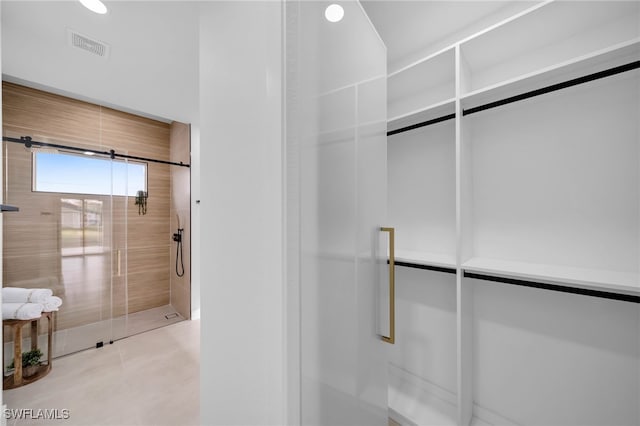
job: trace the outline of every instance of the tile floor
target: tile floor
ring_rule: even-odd
[[[173,324],[184,320],[170,304],[130,314],[126,317],[117,317],[112,320],[107,320],[75,327],[54,332],[53,340],[54,358],[96,346],[97,341],[107,342],[112,339],[120,339],[125,336],[129,336]],[[4,346],[4,354],[5,366],[11,363],[13,356],[13,342],[6,342]],[[47,338],[46,334],[40,334],[38,344],[46,358],[46,344]],[[24,327],[23,336],[28,336],[23,339],[23,348],[30,348],[30,340],[28,328]]]
[[[183,321],[117,341],[100,349],[91,349],[54,359],[52,371],[45,378],[23,387],[3,392],[3,401],[9,409],[32,409],[35,416],[39,409],[55,410],[61,418],[65,409],[69,414],[67,419],[48,420],[23,418],[6,420],[8,426],[43,425],[86,426],[96,425],[131,426],[186,426],[199,424],[199,385],[200,321]],[[388,426],[401,426],[396,421],[389,419]]]
[[[3,392],[3,400],[9,409],[23,408],[36,410],[47,409],[69,410],[69,418],[54,420],[32,419],[8,419],[7,426],[38,425],[106,425],[129,426],[154,425],[178,425],[183,426],[199,424],[199,351],[200,321],[183,321],[178,323],[133,336],[98,349],[90,349],[53,360],[53,369],[45,378],[23,387]]]

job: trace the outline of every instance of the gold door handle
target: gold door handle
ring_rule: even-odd
[[[389,320],[390,324],[389,331],[389,336],[381,336],[382,340],[393,345],[395,342],[395,259],[394,246],[395,232],[394,228],[388,227],[381,227],[380,231],[389,233]]]
[[[117,275],[118,277],[121,276],[121,250],[118,249],[117,252]]]

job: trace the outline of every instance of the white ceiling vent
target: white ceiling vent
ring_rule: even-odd
[[[68,39],[69,45],[75,48],[81,49],[102,58],[106,59],[109,55],[110,48],[108,44],[79,33],[71,29],[67,29]]]

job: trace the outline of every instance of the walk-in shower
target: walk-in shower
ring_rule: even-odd
[[[190,137],[188,124],[153,120],[11,83],[3,82],[3,204],[19,207],[19,211],[4,214],[2,227],[3,249],[3,287],[49,288],[64,301],[55,316],[53,350],[54,357],[93,347],[99,347],[124,337],[190,318]],[[5,364],[12,359],[11,335],[5,335]],[[177,228],[180,236],[176,252],[173,234]]]

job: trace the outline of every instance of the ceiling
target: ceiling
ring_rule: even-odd
[[[508,0],[439,0],[361,0],[362,5],[387,47],[388,67],[390,73],[473,34],[531,7],[540,1]]]
[[[104,0],[110,9],[107,15],[97,15],[87,10],[78,1],[18,1],[4,0],[0,3],[2,10],[2,71],[5,79],[127,111],[167,121],[197,122],[198,106],[198,40],[199,34],[198,1],[148,1]],[[387,46],[390,72],[533,5],[532,1],[503,1],[362,0],[363,7]],[[104,59],[70,46],[67,40],[67,28],[110,45],[110,56]]]
[[[195,122],[198,110],[198,22],[197,3],[178,1],[105,1],[109,8],[109,14],[95,15],[76,1],[5,1],[1,2],[2,12],[2,70],[4,78],[11,81],[27,83],[32,86],[167,121]],[[110,53],[106,59],[70,46],[67,39],[67,27],[109,45]]]

